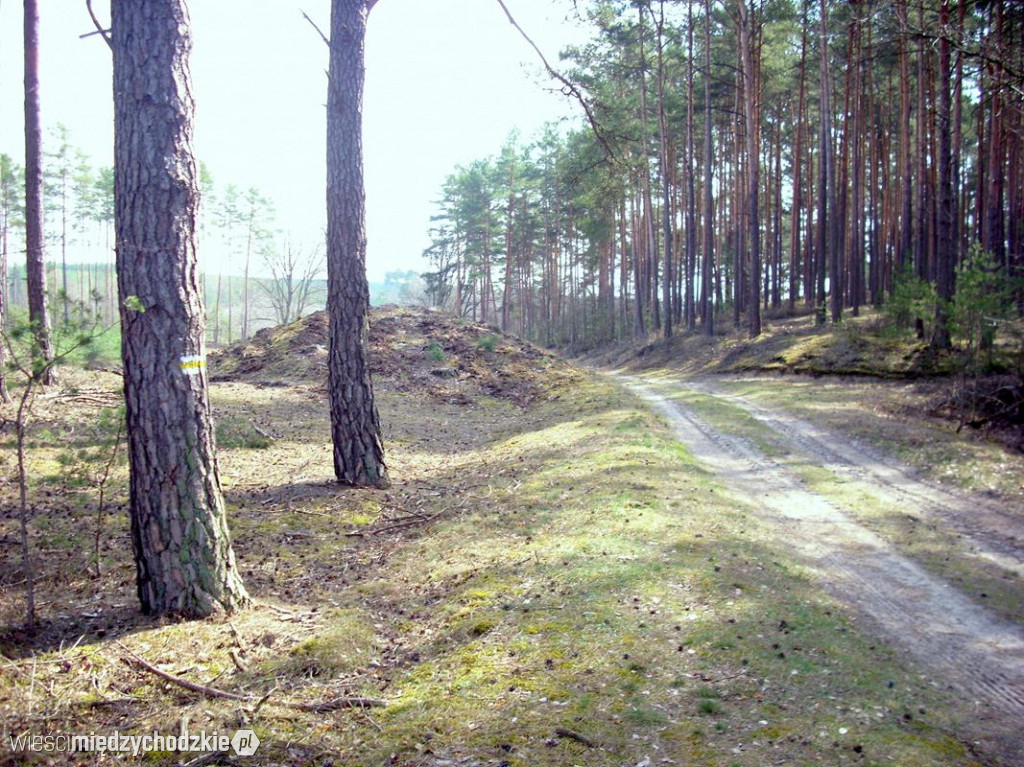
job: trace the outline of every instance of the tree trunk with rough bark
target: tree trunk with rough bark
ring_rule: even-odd
[[[659,161],[663,193],[662,222],[664,242],[664,253],[663,296],[662,300],[664,311],[664,338],[670,338],[673,332],[672,287],[674,281],[673,266],[673,232],[672,221],[673,213],[671,195],[671,176],[668,129],[665,102],[664,30],[665,26],[664,0],[660,0],[660,17],[655,17],[657,36],[657,57],[658,64],[657,79],[659,129]],[[654,18],[653,8],[651,13]]]
[[[759,189],[760,185],[760,161],[758,133],[758,118],[759,102],[755,69],[754,40],[756,33],[754,15],[748,10],[745,0],[738,0],[738,29],[740,42],[741,74],[744,83],[743,94],[744,100],[743,111],[745,148],[747,159],[746,221],[748,228],[748,239],[750,274],[748,310],[748,331],[750,338],[757,338],[761,333],[760,292],[761,273]]]
[[[711,52],[711,0],[705,0],[704,7],[705,14],[704,23],[705,52],[704,59],[705,70],[703,76],[705,105],[704,140],[704,225],[701,304],[703,329],[706,336],[715,336],[714,317],[715,312],[713,276],[714,258],[714,227],[713,164],[711,78],[712,57]]]
[[[900,25],[899,54],[900,124],[900,195],[899,240],[896,255],[897,276],[902,279],[908,266],[913,264],[912,248],[913,226],[913,156],[911,126],[911,105],[908,42],[908,17],[906,0],[902,0],[897,6],[897,13]]]
[[[55,381],[54,367],[47,364],[53,360],[54,353],[48,309],[44,235],[42,146],[39,83],[39,16],[37,0],[24,0],[24,116],[26,161],[25,168],[25,218],[26,276],[30,321],[32,325],[35,344],[34,354],[38,356],[44,365],[43,383],[49,385]]]
[[[332,0],[329,81],[327,107],[327,179],[328,309],[330,328],[329,389],[336,480],[347,485],[385,487],[388,483],[381,433],[368,364],[368,332],[369,292],[365,269],[366,246],[365,201],[362,148],[362,117],[365,35],[370,3],[365,0]]]
[[[204,320],[197,270],[195,226],[198,194],[196,167],[192,151],[193,105],[188,60],[191,44],[185,0],[115,0],[112,6],[115,120],[115,206],[118,274],[130,473],[131,528],[142,611],[194,617],[237,610],[249,601],[235,566],[214,453],[214,436],[204,363]]]
[[[939,144],[938,171],[938,233],[936,257],[936,291],[939,299],[936,304],[936,317],[931,345],[937,349],[948,349],[952,346],[950,329],[949,306],[954,296],[956,255],[955,251],[954,204],[951,125],[952,107],[952,69],[950,43],[946,34],[939,39],[939,90],[937,119]],[[943,0],[940,7],[940,25],[943,30],[947,29],[950,19],[949,0]]]
[[[795,146],[793,154],[793,199],[791,207],[788,310],[790,314],[795,314],[800,272],[800,260],[801,238],[800,230],[803,193],[801,174],[803,166],[803,145],[805,100],[806,59],[807,47],[806,0],[802,10],[801,39],[801,48],[798,79],[798,95],[795,119]]]
[[[817,239],[818,246],[817,263],[817,311],[816,320],[820,325],[825,323],[827,310],[826,301],[825,274],[829,275],[829,290],[832,296],[832,321],[837,322],[840,318],[841,300],[837,298],[839,284],[838,273],[839,269],[838,250],[834,235],[837,230],[835,223],[837,213],[831,121],[830,82],[828,58],[827,7],[825,0],[821,0],[820,27],[820,87],[819,116],[820,122],[819,181],[819,209]]]

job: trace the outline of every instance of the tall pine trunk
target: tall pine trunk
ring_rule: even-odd
[[[790,314],[795,313],[800,273],[800,260],[801,238],[800,234],[801,210],[803,203],[803,187],[801,175],[804,161],[803,152],[807,37],[806,0],[803,6],[801,30],[801,49],[798,80],[798,95],[795,121],[795,147],[793,153],[793,197],[791,209],[789,269],[789,284],[788,309]]]
[[[713,336],[715,332],[714,324],[715,302],[713,278],[714,256],[714,221],[713,166],[711,79],[712,56],[711,51],[711,0],[705,0],[704,5],[705,15],[704,26],[705,48],[703,81],[705,105],[704,126],[704,203],[702,279],[701,304],[703,329],[706,335]]]
[[[32,325],[35,344],[34,353],[45,363],[52,361],[54,356],[47,296],[47,281],[44,246],[42,143],[39,86],[39,23],[38,0],[24,0],[24,117],[26,161],[25,168],[25,220],[26,276],[30,321]],[[44,369],[44,384],[54,383],[54,367],[47,364]]]
[[[938,42],[939,70],[938,112],[937,116],[939,145],[938,168],[939,172],[938,195],[938,235],[936,257],[936,288],[939,299],[936,304],[936,319],[931,344],[936,349],[951,349],[948,309],[954,295],[955,263],[954,195],[953,187],[951,119],[952,113],[952,79],[951,48],[948,35],[944,33]],[[940,8],[940,26],[945,31],[949,24],[949,0],[942,0]]]
[[[824,285],[826,262],[829,276],[829,291],[831,298],[831,318],[834,323],[840,321],[842,308],[842,295],[840,269],[840,232],[841,223],[838,210],[834,153],[831,123],[831,86],[828,63],[828,21],[826,0],[821,0],[820,29],[820,51],[821,93],[820,98],[821,144],[819,177],[821,182],[819,192],[821,196],[818,239],[819,245],[819,270],[818,274],[819,322],[824,322],[826,309],[825,302],[826,295]]]
[[[368,364],[369,292],[365,268],[366,249],[365,200],[362,148],[362,105],[363,101],[365,33],[369,9],[367,0],[332,0],[328,98],[327,103],[327,207],[328,309],[330,336],[328,369],[334,464],[337,481],[348,485],[385,487],[388,483],[380,426]]]
[[[673,310],[672,287],[674,283],[673,262],[673,229],[672,222],[671,175],[668,131],[665,101],[664,32],[664,0],[661,0],[660,17],[656,20],[658,55],[658,70],[657,75],[659,126],[659,161],[661,176],[663,197],[662,220],[664,243],[664,269],[663,280],[664,338],[671,338],[673,331]]]
[[[695,177],[696,173],[694,127],[694,63],[693,59],[694,43],[694,34],[693,3],[688,5],[687,30],[687,81],[686,168],[687,189],[686,228],[686,262],[684,308],[687,328],[691,330],[696,327],[696,307],[694,302],[696,261],[696,220]]]
[[[908,43],[908,23],[907,0],[900,0],[897,9],[901,28],[899,58],[900,104],[900,156],[902,160],[901,167],[901,211],[899,219],[900,233],[896,256],[896,265],[899,278],[904,278],[903,273],[913,261],[912,256],[913,220],[913,160],[911,128],[911,108]]]
[[[751,338],[756,338],[761,334],[760,287],[761,272],[759,190],[760,184],[760,159],[758,135],[758,116],[759,102],[754,52],[755,22],[753,14],[749,12],[745,0],[738,0],[740,49],[744,100],[743,114],[747,161],[746,179],[747,187],[746,212],[747,216],[750,275],[748,311],[748,331]]]
[[[214,453],[214,437],[204,364],[202,300],[198,284],[195,229],[198,193],[196,167],[192,151],[193,107],[188,61],[191,45],[188,14],[183,0],[115,0],[112,6],[115,119],[115,220],[130,477],[131,529],[142,611],[199,617],[222,611],[230,612],[249,602],[235,566]]]

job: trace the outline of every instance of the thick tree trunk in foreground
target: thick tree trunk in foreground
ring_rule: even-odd
[[[42,144],[39,90],[39,17],[37,0],[24,0],[24,112],[26,160],[25,169],[25,213],[26,277],[30,320],[36,347],[34,351],[45,364],[52,361],[54,357],[47,303],[47,287],[44,248]],[[43,383],[53,383],[54,376],[53,365],[46,367]]]
[[[235,567],[214,454],[214,440],[203,355],[203,310],[197,272],[195,225],[198,195],[196,167],[192,151],[193,104],[187,60],[190,49],[189,22],[184,0],[115,0],[112,7],[115,115],[115,206],[118,274],[130,471],[131,527],[142,611],[198,617],[243,606],[249,600]]]
[[[332,0],[329,81],[327,108],[327,178],[328,312],[330,320],[329,387],[336,480],[348,485],[385,487],[388,483],[379,423],[367,359],[369,294],[365,268],[366,245],[365,206],[362,148],[362,106],[364,79],[364,46],[369,3],[364,0]]]

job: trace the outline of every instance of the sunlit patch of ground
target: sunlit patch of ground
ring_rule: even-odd
[[[111,510],[101,533],[101,575],[90,576],[96,508],[92,492],[72,503],[55,478],[55,454],[78,443],[37,429],[73,420],[84,441],[101,405],[63,400],[59,411],[40,410],[32,448],[33,543],[39,561],[41,632],[31,637],[18,629],[22,600],[9,433],[4,433],[0,622],[0,713],[13,732],[127,732],[254,729],[263,742],[251,764],[590,766],[689,764],[753,767],[771,763],[965,765],[977,763],[954,735],[960,714],[928,679],[863,634],[742,508],[735,506],[638,400],[604,380],[552,361],[548,363],[540,393],[525,400],[476,389],[465,403],[381,380],[380,406],[394,486],[386,491],[348,490],[331,483],[325,395],[316,379],[261,387],[258,381],[236,380],[214,386],[213,401],[222,425],[220,463],[238,562],[258,607],[234,617],[187,623],[156,622],[136,615],[121,462],[111,486]],[[242,701],[200,695],[130,664],[133,654],[176,676],[247,698]],[[295,707],[357,696],[387,701],[387,708],[307,711]],[[117,380],[83,377],[104,404],[116,404]],[[171,764],[191,758],[183,754],[153,754],[150,763]],[[416,341],[417,353],[430,357],[430,343]]]

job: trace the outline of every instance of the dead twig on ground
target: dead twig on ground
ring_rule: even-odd
[[[576,741],[590,748],[597,748],[598,744],[592,740],[572,730],[562,727],[556,727],[555,732],[556,736]]]
[[[229,752],[225,751],[218,751],[205,754],[182,764],[182,767],[205,767],[208,765],[232,765],[239,763],[230,757]]]
[[[122,698],[104,698],[78,701],[74,702],[74,705],[86,708],[100,708],[133,705],[139,705],[140,699],[132,697],[124,697]]]
[[[194,692],[210,697],[247,702],[254,700],[252,695],[242,695],[195,683],[164,671],[151,664],[120,642],[115,643],[130,656],[122,659],[129,665],[134,665],[162,679]],[[317,713],[328,712],[348,708],[364,708],[386,707],[388,703],[381,699],[359,696],[342,696],[314,703],[304,702],[281,701],[279,705],[298,710]],[[254,712],[259,710],[274,691],[273,689],[257,702]]]
[[[129,665],[135,665],[158,677],[189,690],[206,696],[232,700],[245,701],[251,700],[251,696],[241,695],[195,683],[161,670],[142,658],[120,642],[114,642],[131,657],[122,659]]]
[[[345,537],[365,537],[371,535],[378,535],[387,532],[404,529],[410,527],[420,524],[425,524],[435,520],[452,510],[452,507],[447,507],[436,513],[431,515],[420,515],[410,518],[406,518],[388,525],[383,526],[362,531],[355,530],[344,533]]]
[[[316,703],[285,703],[289,707],[304,711],[317,713],[328,712],[348,708],[366,708],[387,707],[387,702],[381,699],[365,697],[350,697],[344,696]]]
[[[248,666],[242,659],[238,650],[234,648],[230,648],[228,652],[230,658],[238,671],[245,673],[249,670]]]

